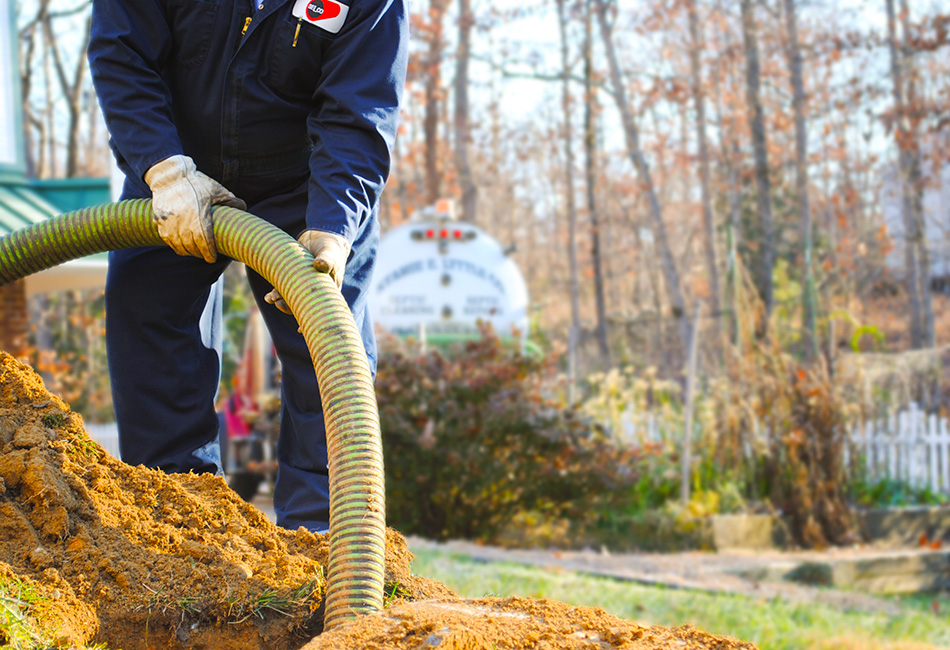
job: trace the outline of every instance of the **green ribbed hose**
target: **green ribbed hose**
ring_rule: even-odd
[[[383,459],[378,414],[371,374],[362,341],[346,302],[329,276],[312,270],[312,255],[287,234],[261,219],[235,208],[215,207],[214,212],[214,233],[219,252],[248,265],[276,287],[296,316],[311,353],[322,398],[327,431],[330,489],[330,547],[325,617],[325,630],[353,616],[382,609],[383,601],[385,534]],[[164,244],[152,222],[151,201],[134,199],[67,213],[28,227],[0,239],[0,286],[73,259],[108,250]]]

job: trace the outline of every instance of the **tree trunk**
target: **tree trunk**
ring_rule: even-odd
[[[838,229],[837,220],[835,216],[832,201],[828,200],[825,204],[825,221],[828,239],[828,257],[827,262],[832,269],[840,268],[837,254],[838,246]],[[835,319],[831,318],[828,322],[827,347],[825,354],[828,365],[829,375],[834,376],[837,353],[837,337]],[[830,197],[832,192],[831,187],[831,173],[829,169],[830,152],[827,141],[823,145],[824,186],[824,193],[826,197]],[[840,281],[838,277],[826,283],[826,303],[833,306],[836,287]]]
[[[894,131],[898,152],[899,177],[902,194],[902,211],[905,230],[905,257],[911,313],[911,346],[915,349],[932,346],[932,329],[928,332],[925,303],[929,302],[929,288],[923,284],[923,265],[920,254],[925,251],[922,217],[919,211],[921,204],[919,193],[921,189],[914,179],[920,173],[915,171],[913,134],[904,97],[904,86],[903,57],[899,49],[894,0],[884,0],[887,16],[888,36],[895,115],[895,126]]]
[[[47,148],[45,169],[41,170],[41,178],[56,178],[57,173],[56,138],[56,124],[54,106],[54,99],[51,64],[51,56],[49,48],[44,48],[43,60],[44,70],[44,88],[46,96],[46,103],[44,107],[44,115],[46,134],[46,140],[45,144]]]
[[[82,112],[82,101],[84,90],[83,80],[86,67],[86,57],[82,55],[78,56],[75,70],[71,81],[68,77],[63,63],[58,40],[52,25],[52,16],[46,15],[42,23],[47,45],[52,57],[61,92],[65,98],[69,116],[67,129],[66,170],[66,177],[76,177],[79,173],[79,157],[82,149],[80,141]],[[90,37],[91,18],[86,21],[82,43],[78,52],[85,53]]]
[[[689,327],[680,278],[669,242],[660,204],[647,161],[641,148],[639,132],[628,103],[620,67],[606,15],[606,5],[604,0],[596,0],[598,21],[607,56],[612,84],[614,88],[613,96],[620,113],[628,156],[636,169],[647,197],[652,225],[673,312],[684,353],[688,349],[689,339]]]
[[[36,51],[37,29],[48,13],[49,0],[40,0],[35,17],[18,31],[18,38],[20,50],[20,61],[21,97],[24,120],[24,130],[26,173],[28,177],[37,177],[42,174],[46,164],[46,151],[45,146],[46,122],[34,113],[31,101],[33,82],[33,58]],[[37,142],[34,146],[32,128],[37,130]]]
[[[742,27],[747,68],[747,99],[749,107],[749,123],[754,153],[758,211],[760,220],[759,247],[755,282],[764,306],[762,319],[757,328],[759,337],[764,338],[768,336],[769,320],[773,306],[773,295],[772,276],[775,255],[774,251],[770,180],[763,106],[761,101],[760,92],[761,77],[754,11],[752,0],[741,0]]]
[[[434,204],[441,196],[441,179],[439,167],[439,138],[438,133],[442,90],[440,76],[442,51],[444,47],[443,34],[443,20],[448,0],[431,0],[429,16],[430,22],[428,26],[428,50],[426,62],[424,129],[425,145],[426,199],[429,204]]]
[[[716,226],[712,203],[710,184],[710,161],[706,125],[705,99],[702,82],[702,72],[701,55],[703,44],[696,4],[696,0],[689,0],[687,9],[690,35],[690,61],[692,81],[692,92],[696,113],[696,128],[700,168],[701,196],[705,237],[705,257],[710,286],[709,300],[712,310],[716,341],[720,341],[722,328],[719,319],[721,308],[721,293],[716,242]]]
[[[28,34],[20,33],[19,41],[20,53],[19,59],[21,63],[20,78],[22,96],[21,101],[22,112],[24,117],[23,126],[25,152],[26,173],[27,177],[35,177],[38,171],[39,163],[38,159],[42,159],[42,153],[38,154],[34,149],[32,133],[32,128],[37,126],[32,110],[30,100],[33,76],[32,72],[33,56],[35,49],[35,30],[31,29]]]
[[[799,41],[795,0],[784,0],[785,15],[788,40],[787,54],[793,93],[793,107],[795,126],[796,150],[796,186],[798,202],[801,240],[804,258],[802,343],[804,358],[807,363],[813,362],[818,356],[817,333],[816,298],[815,285],[812,264],[812,224],[809,201],[808,160],[808,148],[805,109],[806,98],[804,89],[802,57]]]
[[[596,133],[594,113],[596,98],[593,83],[593,47],[591,13],[591,0],[589,0],[585,18],[584,67],[585,101],[584,119],[585,167],[587,204],[591,227],[591,251],[594,276],[595,299],[597,322],[597,339],[602,362],[606,368],[610,366],[610,356],[607,327],[603,267],[601,247],[600,216],[598,210],[595,188],[597,184],[596,155]]]
[[[930,252],[927,243],[927,223],[923,204],[924,194],[920,126],[920,119],[918,115],[917,76],[912,64],[910,48],[910,11],[907,0],[900,0],[900,18],[903,30],[901,58],[903,63],[902,67],[907,83],[906,113],[909,138],[906,142],[910,150],[910,160],[911,164],[909,182],[911,190],[917,257],[919,272],[918,279],[921,295],[923,345],[927,347],[935,347],[935,331],[931,284]]]
[[[471,32],[474,21],[471,9],[471,0],[459,0],[459,24],[455,82],[454,86],[455,96],[454,117],[455,135],[455,159],[461,190],[462,219],[468,222],[474,222],[476,217],[477,203],[477,188],[474,181],[469,158],[470,127],[469,114],[469,65],[471,54]]]
[[[741,196],[739,184],[739,174],[736,161],[740,160],[739,146],[733,133],[733,124],[727,125],[724,117],[723,98],[721,83],[723,56],[732,49],[732,39],[721,18],[718,22],[720,29],[720,36],[724,45],[717,59],[716,73],[713,77],[714,83],[717,128],[720,135],[720,155],[726,173],[728,188],[729,216],[727,224],[728,239],[727,288],[730,316],[730,331],[733,345],[741,351],[742,332],[740,319],[741,295],[741,283],[739,277],[737,241],[741,236]],[[724,13],[721,5],[717,2],[717,11],[720,15]],[[729,106],[730,114],[735,107]]]
[[[699,333],[699,319],[701,307],[701,302],[697,301],[694,307],[690,343],[688,348],[684,413],[684,423],[683,440],[681,448],[681,483],[680,490],[681,502],[684,507],[689,505],[692,471],[692,462],[691,457],[693,432],[694,434],[693,417],[697,378],[697,352]]]
[[[568,226],[568,249],[570,280],[571,324],[569,339],[568,364],[569,381],[572,402],[577,372],[577,347],[580,341],[581,326],[580,317],[579,278],[577,252],[577,219],[573,180],[574,174],[574,162],[572,116],[572,104],[570,90],[570,63],[565,0],[558,0],[558,13],[561,42],[561,59],[563,75],[562,98],[562,105],[564,116],[565,192]]]

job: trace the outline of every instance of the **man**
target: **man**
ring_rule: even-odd
[[[375,342],[365,300],[378,242],[378,199],[388,174],[407,63],[407,12],[402,0],[242,0],[94,0],[89,58],[94,83],[111,136],[112,151],[126,176],[121,199],[151,197],[159,231],[169,247],[127,249],[111,253],[106,290],[109,365],[123,461],[175,472],[220,472],[214,397],[219,376],[219,360],[197,325],[213,284],[231,260],[217,253],[212,230],[211,205],[239,206],[285,230],[315,255],[315,267],[336,279],[360,329],[372,369],[376,364]],[[262,277],[248,269],[248,278],[282,364],[282,409],[274,499],[278,525],[321,532],[328,529],[329,506],[325,426],[311,358],[294,317],[278,309],[286,305]]]

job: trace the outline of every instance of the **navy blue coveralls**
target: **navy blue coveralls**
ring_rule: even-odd
[[[121,198],[151,197],[143,176],[152,165],[176,153],[191,156],[199,170],[217,180],[246,202],[249,210],[296,237],[307,228],[336,233],[351,242],[342,291],[360,328],[372,369],[376,366],[375,340],[365,300],[378,245],[378,200],[388,175],[408,57],[408,18],[404,0],[349,0],[345,20],[335,34],[292,16],[295,0],[169,0],[94,0],[89,59],[93,79],[109,130],[115,158],[126,177]],[[109,366],[123,461],[175,472],[220,472],[215,446],[219,427],[213,403],[219,375],[218,355],[203,344],[197,323],[213,284],[231,260],[220,254],[216,263],[179,256],[167,247],[125,249],[111,254],[106,289]],[[282,363],[282,405],[274,502],[279,526],[325,531],[329,520],[326,433],[312,360],[294,319],[262,300],[271,286],[250,268],[247,276]]]

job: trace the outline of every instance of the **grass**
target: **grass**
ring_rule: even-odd
[[[32,615],[36,606],[42,603],[44,599],[33,586],[16,580],[0,579],[0,648],[15,650],[26,650],[45,646],[50,639],[49,633],[38,630]]]
[[[401,598],[407,596],[408,594],[399,584],[394,582],[384,584],[384,601],[383,608],[385,609],[390,607],[397,598]]]
[[[50,613],[41,611],[48,601],[33,585],[14,579],[0,577],[0,650],[46,650],[63,646],[63,640],[56,640],[59,620],[50,618]],[[74,650],[107,650],[106,644],[98,643],[93,645],[68,646]]]
[[[42,416],[42,423],[49,428],[59,428],[65,425],[67,420],[65,414],[61,413],[50,413]]]
[[[242,623],[253,616],[263,619],[266,611],[275,612],[282,616],[292,616],[294,610],[308,603],[311,613],[316,610],[322,594],[325,583],[321,568],[318,576],[290,591],[271,589],[267,589],[258,595],[254,599],[246,608],[236,601],[229,601],[229,615],[237,618],[230,622],[236,624]]]
[[[67,449],[66,453],[73,458],[91,458],[98,459],[102,456],[103,451],[99,445],[89,438],[82,436],[77,436],[72,443]]]
[[[599,607],[621,618],[635,622],[672,626],[691,624],[706,631],[753,642],[762,650],[932,650],[950,648],[950,597],[937,597],[939,610],[933,611],[933,597],[898,599],[903,611],[897,615],[837,611],[821,604],[800,604],[738,596],[713,595],[694,591],[657,588],[562,571],[558,572],[512,564],[475,562],[465,556],[435,551],[414,551],[413,573],[440,581],[464,597],[505,596],[514,595],[557,600],[568,604]]]
[[[0,643],[4,649],[9,648],[16,650],[37,647],[43,643],[46,636],[36,631],[35,627],[27,613],[30,608],[29,603],[12,596],[0,594]]]

